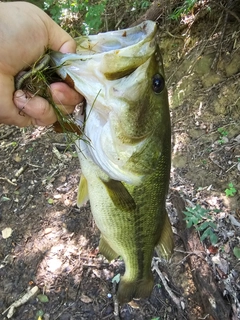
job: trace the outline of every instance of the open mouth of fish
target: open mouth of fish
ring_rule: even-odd
[[[77,115],[77,121],[84,129],[85,136],[89,139],[89,143],[84,146],[77,143],[82,152],[89,155],[98,165],[114,179],[130,182],[139,183],[142,178],[141,174],[126,169],[126,163],[128,159],[140,146],[151,132],[151,127],[147,130],[133,130],[129,127],[137,124],[130,124],[127,117],[135,110],[130,110],[139,98],[139,91],[145,90],[146,65],[155,52],[157,27],[156,23],[149,20],[135,27],[123,30],[114,31],[75,39],[77,46],[77,54],[64,54],[57,52],[51,54],[52,63],[58,67],[57,71],[61,77],[69,83],[87,99],[86,115],[81,114]]]

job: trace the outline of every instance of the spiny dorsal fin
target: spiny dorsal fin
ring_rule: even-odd
[[[115,259],[120,255],[118,254],[112,249],[108,243],[103,237],[104,236],[101,236],[99,246],[99,252],[105,256],[105,257],[109,262]]]
[[[82,173],[81,176],[79,184],[77,199],[77,206],[80,207],[85,203],[87,202],[89,198],[88,193],[88,186],[87,181],[84,175]]]
[[[158,255],[161,256],[167,260],[171,257],[173,251],[174,245],[173,234],[172,229],[169,218],[167,212],[166,213],[165,218],[164,225],[162,229],[161,235],[157,245],[156,248],[155,248]]]
[[[111,199],[115,206],[120,209],[126,211],[131,211],[136,209],[136,204],[134,200],[131,195],[123,184],[122,182],[116,180],[110,179],[107,181],[102,180],[103,184],[104,184]]]

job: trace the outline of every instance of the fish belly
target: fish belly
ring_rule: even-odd
[[[158,183],[159,177],[157,174],[146,178],[144,184],[135,186],[124,184],[118,181],[111,181],[108,175],[104,172],[89,158],[84,153],[84,142],[80,142],[83,153],[79,154],[83,177],[86,177],[88,194],[90,201],[92,213],[95,220],[96,224],[101,232],[101,238],[99,247],[99,251],[110,261],[119,256],[122,257],[125,263],[125,273],[120,282],[117,295],[119,302],[122,303],[128,302],[135,298],[145,298],[150,295],[153,287],[153,278],[151,270],[151,263],[154,249],[157,244],[165,241],[169,247],[169,239],[171,239],[171,234],[167,234],[165,239],[164,228],[166,232],[171,228],[165,208],[165,199],[166,189],[164,184]],[[131,198],[134,202],[135,206],[131,205]],[[109,189],[113,189],[114,194],[113,196]]]

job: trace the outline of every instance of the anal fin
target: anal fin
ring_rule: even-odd
[[[99,252],[104,255],[107,260],[110,261],[114,260],[115,259],[120,255],[115,252],[104,238],[105,237],[101,236],[99,246]]]
[[[159,241],[155,248],[158,255],[161,256],[167,260],[171,257],[173,250],[174,246],[174,242],[172,229],[169,218],[167,213],[166,211],[165,217],[164,226],[163,226]]]

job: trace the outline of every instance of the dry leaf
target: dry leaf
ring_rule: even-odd
[[[2,235],[3,239],[5,239],[9,238],[12,234],[12,229],[8,227],[2,230]]]
[[[87,303],[91,303],[93,300],[89,297],[87,295],[81,294],[80,299],[82,302]]]
[[[16,155],[13,159],[14,161],[18,163],[21,162],[21,157],[18,155]]]

